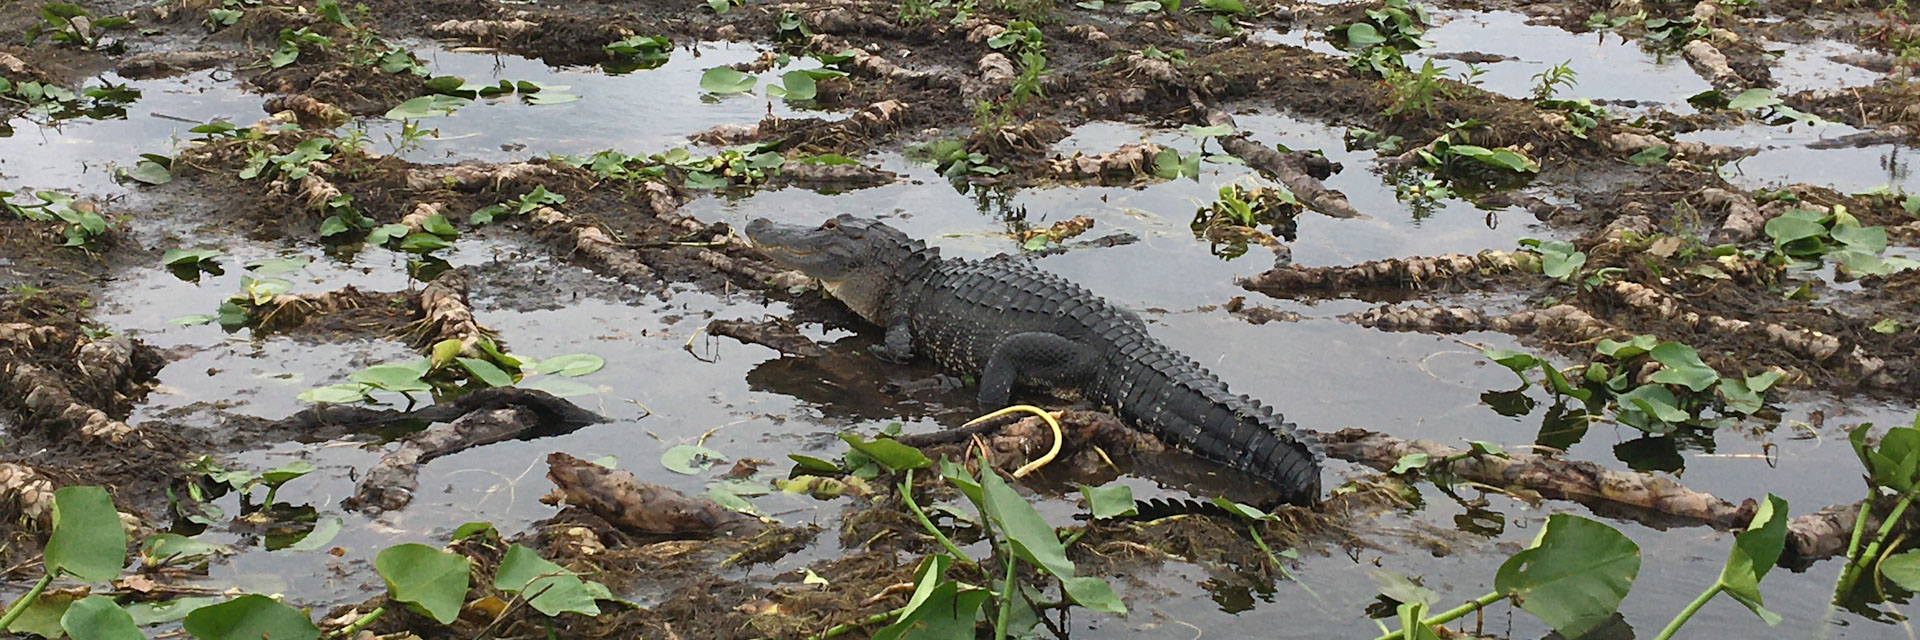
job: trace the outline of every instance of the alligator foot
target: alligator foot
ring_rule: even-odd
[[[925,393],[943,393],[953,391],[965,386],[964,379],[944,374],[936,374],[932,377],[901,383],[888,383],[882,386],[882,392],[890,395],[905,396],[917,395]]]

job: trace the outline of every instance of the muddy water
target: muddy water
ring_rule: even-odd
[[[1480,361],[1471,345],[1514,347],[1512,338],[1494,333],[1449,337],[1373,332],[1338,320],[1366,303],[1253,300],[1304,317],[1299,322],[1250,325],[1213,308],[1242,292],[1231,279],[1266,269],[1276,257],[1257,247],[1233,261],[1214,257],[1186,226],[1194,208],[1224,184],[1251,177],[1238,165],[1209,165],[1201,178],[1136,188],[1060,187],[1007,194],[966,192],[895,154],[866,159],[905,175],[897,184],[832,196],[788,188],[735,200],[697,199],[684,212],[706,220],[738,223],[759,216],[804,223],[842,212],[880,216],[958,256],[1017,251],[1008,219],[1038,225],[1083,214],[1097,218],[1096,235],[1125,231],[1140,242],[1046,258],[1037,262],[1144,314],[1156,335],[1213,368],[1236,389],[1265,399],[1313,430],[1358,426],[1437,441],[1486,440],[1517,448],[1535,442],[1544,428],[1571,458],[1682,473],[1688,486],[1737,499],[1771,487],[1800,510],[1856,499],[1851,483],[1804,482],[1855,465],[1845,444],[1810,437],[1794,425],[1815,421],[1902,423],[1914,409],[1807,397],[1787,405],[1778,420],[1682,441],[1640,438],[1631,430],[1598,423],[1576,438],[1544,420],[1551,400],[1536,388],[1523,393],[1538,407],[1513,417],[1493,411],[1481,394],[1515,387],[1511,373]],[[782,459],[786,453],[838,454],[835,432],[872,431],[897,420],[910,432],[952,427],[974,411],[963,393],[899,398],[881,385],[930,375],[926,368],[881,366],[855,356],[872,337],[814,330],[837,345],[829,358],[797,362],[766,349],[695,335],[713,317],[753,318],[785,311],[750,294],[723,295],[680,289],[667,299],[642,295],[484,232],[463,239],[447,259],[485,274],[472,297],[478,316],[517,352],[538,357],[585,351],[606,357],[609,367],[582,380],[602,390],[578,401],[614,421],[561,436],[496,444],[436,460],[423,468],[417,500],[403,511],[370,517],[340,510],[355,475],[379,458],[376,440],[280,444],[236,457],[238,463],[264,467],[307,458],[321,468],[280,493],[347,523],[334,544],[353,550],[345,556],[265,550],[245,536],[215,531],[208,539],[245,548],[213,569],[205,584],[291,594],[312,604],[357,601],[379,582],[369,568],[372,550],[400,541],[436,541],[462,522],[485,519],[512,533],[553,511],[536,500],[548,488],[541,459],[550,451],[616,459],[643,479],[698,493],[712,475],[675,475],[657,463],[671,445],[701,441],[733,458]],[[398,341],[325,342],[286,336],[255,340],[210,326],[174,327],[169,319],[212,310],[238,287],[240,262],[298,254],[314,261],[291,279],[297,292],[353,286],[384,292],[409,287],[401,255],[376,249],[342,262],[308,245],[247,244],[210,231],[184,231],[167,243],[223,246],[229,273],[188,282],[157,268],[133,268],[102,286],[100,322],[155,344],[173,355],[154,396],[132,417],[211,426],[232,415],[276,419],[304,406],[294,396],[368,365],[416,357]],[[439,73],[571,85],[581,102],[537,107],[504,100],[426,122],[441,134],[407,155],[416,159],[513,159],[614,147],[632,153],[671,147],[706,126],[757,121],[769,106],[758,98],[699,99],[699,69],[753,59],[751,48],[731,46],[679,52],[664,68],[616,77],[485,55],[443,52],[429,56]],[[1373,628],[1360,611],[1376,593],[1363,569],[1345,556],[1308,553],[1297,572],[1319,596],[1284,582],[1272,590],[1249,589],[1179,562],[1117,583],[1136,613],[1125,620],[1088,614],[1074,617],[1085,637],[1191,637],[1194,633],[1270,636],[1278,623],[1293,637],[1361,636]],[[1338,128],[1277,115],[1246,114],[1239,123],[1262,142],[1323,151],[1347,169],[1330,181],[1372,220],[1302,219],[1290,259],[1307,266],[1512,247],[1521,237],[1549,235],[1520,210],[1484,211],[1454,200],[1416,214],[1374,171],[1370,153],[1343,151]],[[145,95],[124,120],[75,123],[0,140],[4,185],[64,186],[98,194],[121,193],[100,167],[144,151],[166,151],[175,132],[217,116],[244,122],[258,115],[258,99],[204,74],[137,84]],[[1571,56],[1582,75],[1578,95],[1675,103],[1705,86],[1678,62],[1660,61],[1615,39],[1523,25],[1517,13],[1457,17],[1429,34],[1441,51],[1482,51],[1520,58],[1486,65],[1488,88],[1523,96],[1534,73]],[[1398,547],[1380,562],[1398,572],[1421,575],[1449,601],[1487,592],[1498,563],[1535,534],[1547,511],[1496,495],[1489,501],[1507,525],[1491,537],[1458,532],[1466,508],[1433,487],[1422,487],[1426,507],[1380,520],[1381,532],[1430,531],[1433,544]],[[1638,586],[1624,607],[1627,618],[1654,625],[1711,581],[1730,538],[1697,528],[1664,531],[1618,522],[1646,556]],[[1765,584],[1784,636],[1885,637],[1888,627],[1849,617],[1824,623],[1824,595],[1837,567],[1829,562],[1806,574],[1778,573]],[[1104,151],[1143,138],[1193,152],[1200,143],[1175,132],[1094,123],[1059,144],[1061,153]],[[774,494],[753,500],[761,512],[832,528],[840,504]],[[1699,628],[1751,628],[1748,611],[1718,600],[1700,613]],[[1488,614],[1489,630],[1528,638],[1545,634],[1534,619],[1498,611]],[[1828,176],[1764,162],[1785,143],[1740,165],[1802,180],[1852,177],[1838,167]],[[836,553],[830,534],[818,546],[751,573],[768,576]],[[1782,134],[1763,128],[1713,133],[1743,146]],[[1073,502],[1056,496],[1042,506],[1063,525]],[[1161,490],[1151,477],[1124,480],[1143,494]],[[1364,473],[1334,462],[1329,482]],[[377,138],[395,124],[361,122]],[[1194,487],[1202,495],[1225,488],[1223,480]],[[1904,173],[1874,183],[1910,184]],[[1584,512],[1557,502],[1544,509]]]

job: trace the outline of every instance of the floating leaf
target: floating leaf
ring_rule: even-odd
[[[726,459],[725,455],[715,450],[703,446],[682,444],[670,448],[662,454],[661,462],[668,470],[687,475],[694,475],[718,462]]]
[[[158,567],[170,564],[190,564],[202,561],[216,555],[231,553],[231,548],[225,546],[197,540],[175,533],[161,533],[144,540],[139,553],[141,563],[150,567]]]
[[[1783,101],[1776,97],[1772,90],[1764,88],[1749,89],[1730,99],[1727,104],[1727,109],[1742,111],[1764,108],[1780,104]]]
[[[320,633],[306,613],[264,596],[250,594],[219,604],[195,609],[184,618],[183,627],[192,637],[203,640],[318,640]]]
[[[807,471],[821,473],[836,473],[840,471],[839,466],[831,462],[818,458],[797,454],[788,454],[789,458],[795,462],[803,469]]]
[[[213,597],[187,597],[171,600],[163,601],[132,603],[124,606],[123,610],[129,614],[136,626],[146,626],[179,621],[196,609],[219,603],[221,599]]]
[[[553,357],[543,360],[533,367],[532,372],[543,374],[576,377],[586,375],[599,370],[605,366],[606,362],[602,357],[590,354],[569,354]]]
[[[1379,593],[1399,603],[1412,604],[1432,604],[1439,596],[1431,590],[1417,584],[1407,577],[1390,571],[1375,569],[1367,571]]]
[[[1430,462],[1429,454],[1423,453],[1409,453],[1400,457],[1389,472],[1396,475],[1405,473],[1412,470],[1425,468]]]
[[[173,178],[169,168],[159,163],[149,160],[143,160],[135,165],[133,169],[126,171],[126,176],[134,180],[150,185],[159,185],[169,183]]]
[[[496,387],[510,386],[515,382],[512,377],[492,362],[480,359],[467,357],[460,357],[455,360],[478,380],[489,386]]]
[[[1578,516],[1554,514],[1533,547],[1515,554],[1501,566],[1496,575],[1496,590],[1517,596],[1521,607],[1537,616],[1563,635],[1570,637],[1580,636],[1615,614],[1621,601],[1631,587],[1641,563],[1640,550],[1630,539],[1604,524]]]
[[[1125,485],[1113,484],[1099,487],[1082,485],[1078,488],[1088,504],[1090,512],[1095,519],[1106,519],[1132,516],[1138,513],[1131,489]]]
[[[481,536],[488,539],[496,539],[499,535],[492,523],[475,521],[463,524],[456,528],[450,538],[455,541],[463,540],[477,536]]]
[[[349,380],[378,389],[395,392],[410,392],[429,391],[433,388],[422,379],[427,372],[427,360],[422,360],[416,363],[376,365],[348,375]]]
[[[395,600],[412,605],[442,624],[449,624],[457,618],[469,586],[470,576],[470,562],[466,557],[417,543],[407,543],[386,548],[376,556],[375,567],[385,582],[390,596]]]
[[[260,276],[278,275],[296,272],[302,269],[312,261],[308,258],[299,256],[285,258],[256,260],[246,263],[245,268]]]
[[[1505,148],[1492,149],[1471,145],[1456,145],[1448,146],[1449,151],[1459,156],[1471,158],[1488,165],[1522,173],[1536,173],[1539,169],[1538,163],[1517,151]]]
[[[211,261],[223,255],[223,252],[217,249],[204,248],[202,249],[170,249],[164,253],[161,260],[164,265],[171,266],[188,265]]]
[[[366,387],[358,384],[337,384],[308,390],[298,395],[298,399],[306,402],[342,404],[362,401],[366,399]]]
[[[452,114],[470,104],[471,100],[467,98],[440,94],[434,94],[410,99],[390,109],[383,117],[393,120],[419,119]]]
[[[572,397],[600,393],[602,388],[572,380],[543,376],[524,384],[518,384],[521,388],[542,391],[557,397]]]
[[[702,75],[699,85],[702,90],[717,94],[731,94],[751,91],[757,81],[755,77],[725,66],[707,69]]]
[[[60,627],[74,640],[145,640],[145,636],[137,627],[132,617],[109,597],[100,595],[91,595],[70,605],[61,618]]]
[[[543,92],[529,95],[525,97],[526,102],[532,105],[546,105],[563,104],[573,102],[580,100],[582,96],[573,94],[554,92]]]
[[[280,549],[281,551],[304,552],[318,551],[324,549],[342,530],[344,522],[339,516],[328,516],[317,521],[313,529],[299,539]]]

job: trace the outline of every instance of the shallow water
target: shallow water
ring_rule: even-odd
[[[1533,77],[1563,63],[1577,73],[1576,83],[1560,90],[1561,97],[1576,96],[1594,99],[1629,100],[1666,105],[1677,110],[1685,108],[1685,97],[1713,88],[1678,56],[1658,57],[1615,34],[1604,32],[1576,34],[1554,27],[1527,24],[1528,17],[1517,12],[1486,12],[1482,13],[1435,12],[1439,25],[1429,29],[1423,37],[1434,46],[1407,55],[1408,65],[1417,68],[1434,54],[1471,52],[1498,55],[1516,59],[1475,65],[1486,72],[1479,79],[1485,89],[1517,98],[1530,96],[1538,81]],[[1459,60],[1434,59],[1434,64],[1456,77],[1467,70],[1467,65]]]
[[[706,69],[755,61],[764,48],[742,43],[699,43],[691,48],[677,48],[661,67],[612,76],[596,68],[552,68],[538,61],[512,56],[440,50],[421,53],[434,76],[457,76],[477,84],[527,80],[564,89],[549,89],[583,97],[579,101],[548,105],[530,105],[516,97],[482,99],[451,115],[420,120],[421,127],[434,129],[439,135],[421,140],[421,148],[400,153],[401,157],[420,162],[513,161],[540,154],[582,155],[606,149],[655,152],[688,144],[685,137],[721,123],[753,124],[764,116],[836,119],[844,116],[824,111],[797,109],[784,100],[764,98],[766,82],[787,71],[821,67],[811,58],[797,58],[789,66],[758,74],[762,79],[751,94],[711,96],[700,89],[700,78]],[[365,124],[369,134],[378,139],[399,137],[398,122],[378,120]]]
[[[1904,424],[1914,409],[1800,394],[1781,407],[1781,419],[1682,442],[1643,439],[1632,429],[1596,423],[1579,439],[1540,436],[1550,400],[1537,386],[1524,393],[1539,406],[1525,415],[1501,416],[1481,396],[1516,386],[1512,373],[1480,359],[1474,346],[1513,348],[1515,339],[1501,334],[1434,335],[1372,331],[1337,319],[1366,302],[1264,300],[1231,284],[1274,263],[1263,248],[1223,261],[1187,227],[1193,211],[1225,184],[1253,178],[1239,165],[1209,164],[1201,178],[1130,187],[1059,187],[1004,194],[961,189],[895,153],[863,159],[904,175],[895,184],[834,195],[791,189],[693,201],[684,214],[737,224],[761,216],[799,224],[846,212],[879,216],[957,257],[1017,251],[1009,217],[1037,226],[1083,214],[1098,220],[1091,237],[1125,231],[1141,238],[1134,245],[1069,252],[1036,263],[1142,312],[1155,335],[1207,365],[1236,389],[1284,408],[1290,419],[1316,431],[1355,426],[1439,441],[1488,440],[1515,449],[1549,439],[1574,459],[1676,470],[1688,486],[1738,500],[1772,488],[1801,512],[1858,498],[1852,454],[1830,426],[1809,438],[1805,422]],[[437,459],[423,467],[416,501],[404,510],[373,517],[342,511],[356,473],[378,460],[378,442],[288,442],[235,457],[238,464],[268,468],[300,457],[321,469],[281,490],[281,498],[344,519],[343,557],[252,548],[216,564],[204,585],[287,593],[311,605],[359,601],[379,585],[369,565],[374,550],[403,541],[437,542],[463,521],[489,520],[510,534],[554,512],[536,499],[548,490],[542,459],[551,451],[616,459],[643,479],[698,493],[715,473],[686,477],[661,468],[658,455],[672,445],[700,440],[732,459],[839,454],[836,432],[872,432],[896,420],[915,433],[954,426],[975,412],[965,393],[903,398],[881,392],[882,384],[930,375],[925,366],[875,368],[869,360],[783,358],[767,348],[696,336],[711,317],[756,318],[785,311],[751,293],[717,294],[679,287],[670,299],[645,296],[488,231],[465,237],[445,256],[452,264],[550,278],[555,298],[543,306],[476,286],[472,297],[477,316],[516,352],[541,357],[582,351],[606,357],[608,368],[582,379],[603,392],[576,400],[613,421],[556,437],[500,443]],[[368,365],[418,357],[398,340],[336,344],[167,324],[181,315],[210,312],[238,287],[241,262],[297,254],[314,260],[291,279],[297,293],[353,286],[385,292],[410,287],[401,254],[373,248],[342,262],[309,245],[238,242],[219,229],[197,229],[189,210],[178,220],[134,220],[180,246],[222,246],[228,273],[187,283],[159,268],[133,267],[101,286],[98,320],[173,354],[156,391],[129,420],[163,419],[210,428],[231,415],[278,419],[306,406],[294,396]],[[1449,532],[1450,553],[1436,555],[1412,543],[1358,558],[1309,552],[1295,571],[1318,598],[1287,582],[1252,592],[1183,562],[1115,582],[1136,612],[1129,618],[1076,614],[1083,636],[1143,638],[1271,634],[1283,620],[1289,637],[1363,636],[1375,628],[1361,612],[1376,593],[1365,573],[1374,563],[1425,579],[1450,602],[1484,594],[1500,562],[1532,537],[1549,511],[1588,512],[1567,502],[1536,506],[1494,495],[1487,508],[1505,514],[1505,531],[1486,540]],[[699,99],[699,70],[757,56],[748,46],[681,51],[663,68],[619,77],[479,54],[442,52],[428,56],[440,73],[564,84],[584,100],[550,107],[486,101],[426,123],[441,133],[407,156],[419,160],[506,160],[616,148],[635,153],[682,145],[685,135],[722,123],[754,123],[769,107],[761,98]],[[1248,113],[1238,123],[1262,143],[1320,150],[1347,168],[1329,181],[1372,220],[1302,216],[1290,257],[1301,265],[1334,265],[1390,257],[1513,248],[1519,238],[1548,235],[1522,210],[1487,212],[1453,199],[1416,214],[1374,170],[1373,153],[1344,151],[1340,128],[1281,115]],[[127,194],[100,166],[170,147],[169,136],[216,116],[243,124],[260,116],[258,100],[208,73],[136,84],[145,94],[124,120],[73,122],[44,132],[27,125],[0,144],[0,186],[58,186],[101,195]],[[1525,95],[1531,74],[1572,55],[1583,80],[1578,95],[1674,103],[1705,86],[1682,62],[1659,61],[1611,36],[1577,36],[1498,13],[1456,18],[1430,33],[1439,51],[1479,50],[1523,59],[1488,65],[1488,88]],[[1644,625],[1662,621],[1711,581],[1731,537],[1699,528],[1664,531],[1610,519],[1642,547],[1646,561],[1624,614]],[[1827,624],[1822,604],[1837,567],[1829,561],[1804,574],[1777,573],[1764,584],[1785,636],[1886,637],[1892,628],[1844,614]],[[1766,127],[1696,135],[1724,144],[1746,144],[1764,135],[1782,145],[1737,165],[1746,176],[1854,180],[1868,150],[1824,151],[1812,175],[1787,155],[1821,134]],[[1145,138],[1190,152],[1201,143],[1177,132],[1098,122],[1075,130],[1057,151],[1097,153]],[[1454,531],[1465,506],[1424,485],[1425,508],[1379,519],[1381,534]],[[841,504],[776,494],[753,499],[761,512],[831,527]],[[1300,322],[1250,325],[1215,307],[1243,294],[1256,303],[1303,315]],[[1720,599],[1701,611],[1697,629],[1758,629],[1746,610]],[[1487,615],[1488,629],[1522,638],[1545,634],[1536,619],[1497,607]],[[783,571],[839,552],[831,536],[753,575]],[[812,328],[840,356],[857,353],[874,337]],[[1041,508],[1063,525],[1074,507],[1071,496],[1047,498]],[[1333,462],[1328,483],[1371,472]],[[1128,478],[1141,495],[1161,490],[1154,478]],[[374,119],[360,123],[378,138],[397,125]],[[241,544],[239,535],[214,532],[210,541]],[[778,116],[820,115],[773,104]],[[1906,173],[1888,173],[1886,183],[1913,185]]]
[[[1905,192],[1920,192],[1920,177],[1913,172],[1914,148],[1903,144],[1884,143],[1857,147],[1817,148],[1811,145],[1824,142],[1831,144],[1838,138],[1863,132],[1858,129],[1838,122],[1815,125],[1770,126],[1763,124],[1750,124],[1730,129],[1697,131],[1677,137],[1683,139],[1758,150],[1755,154],[1722,167],[1721,172],[1731,182],[1747,188],[1777,187],[1795,183],[1817,184],[1848,193],[1856,193],[1882,187]]]

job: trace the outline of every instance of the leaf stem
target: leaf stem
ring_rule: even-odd
[[[1848,556],[1848,563],[1836,589],[1836,594],[1843,594],[1849,591],[1857,580],[1861,570],[1866,568],[1871,560],[1878,557],[1880,547],[1904,514],[1920,491],[1920,482],[1915,487],[1903,493],[1887,517],[1859,556]],[[1862,515],[1873,507],[1870,501],[1862,505]],[[1856,536],[1860,533],[1857,527]]]
[[[10,607],[0,619],[0,632],[4,632],[34,602],[49,585],[52,579],[52,573],[47,573],[35,585]]]
[[[1489,593],[1455,608],[1426,619],[1419,621],[1421,625],[1430,627],[1436,625],[1447,623],[1499,601],[1507,598],[1506,594],[1496,591]],[[1389,632],[1375,639],[1377,640],[1395,640],[1405,638],[1406,629]]]
[[[1006,556],[1006,568],[999,600],[999,609],[995,624],[995,640],[1006,640],[1007,628],[1011,616],[1016,562],[1015,556],[1009,552]]]
[[[1280,557],[1271,550],[1258,533],[1256,524],[1249,524],[1248,528],[1254,542],[1267,556],[1276,568],[1284,577],[1300,586],[1306,592],[1316,600],[1325,603],[1323,598],[1294,575],[1286,568]]]
[[[866,618],[852,622],[836,625],[817,636],[813,636],[810,640],[823,640],[841,635],[866,626],[883,622],[901,613],[905,607],[871,615]]]
[[[1669,640],[1702,606],[1725,588],[1725,584],[1717,580],[1713,585],[1703,592],[1691,602],[1656,636],[1654,640]]]
[[[908,468],[900,488],[900,493],[903,502],[916,519],[956,560],[968,566],[974,566],[974,562],[958,548],[956,544],[935,526],[924,512],[917,504],[911,494],[913,470]]]
[[[372,623],[380,617],[386,612],[386,608],[382,606],[376,608],[347,625],[336,631],[331,635],[335,637],[342,637],[351,636]]]

